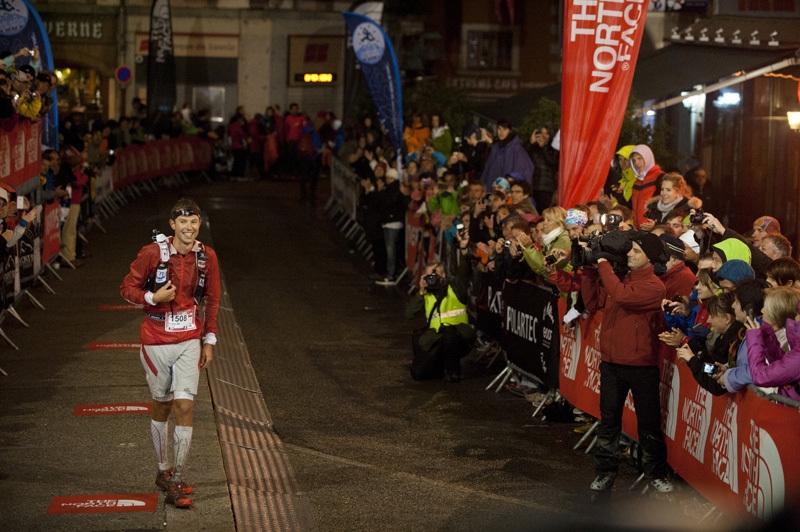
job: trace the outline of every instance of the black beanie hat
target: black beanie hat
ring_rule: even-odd
[[[641,248],[650,261],[653,264],[666,262],[667,258],[663,241],[657,236],[651,233],[642,231],[631,240],[637,243]]]

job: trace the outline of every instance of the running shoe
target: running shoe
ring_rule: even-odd
[[[614,478],[606,474],[598,474],[594,481],[591,483],[590,489],[594,491],[609,491],[612,489],[614,482]]]
[[[165,502],[178,508],[188,509],[192,507],[192,501],[188,496],[181,488],[182,482],[175,483],[170,483],[169,487],[166,493]]]
[[[172,482],[173,468],[168,470],[158,472],[156,480],[156,486],[162,491],[167,491]],[[180,484],[182,486],[182,490],[185,494],[189,495],[193,493],[193,487],[185,482],[181,481]]]
[[[665,477],[666,478],[660,478],[654,479],[650,482],[650,486],[659,493],[669,493],[674,491],[674,485],[670,479]]]

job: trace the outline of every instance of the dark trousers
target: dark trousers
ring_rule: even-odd
[[[624,405],[629,389],[632,393],[637,417],[639,442],[642,449],[642,456],[645,476],[649,478],[663,478],[668,474],[667,453],[661,429],[660,382],[658,366],[630,366],[601,362],[600,403],[601,419],[597,434],[597,442],[595,448],[595,464],[597,473],[616,476],[619,466],[618,455]]]
[[[457,326],[451,326],[443,325],[438,329],[441,336],[438,341],[439,349],[444,367],[445,373],[461,376],[461,359],[469,354],[471,347],[470,342],[459,333]]]

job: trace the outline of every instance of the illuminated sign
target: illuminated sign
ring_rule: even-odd
[[[289,40],[289,69],[288,86],[297,87],[313,85],[339,85],[339,73],[343,67],[344,37],[335,35],[316,35],[312,36],[298,35],[290,35]]]
[[[295,76],[295,82],[312,83],[334,83],[337,79],[337,75],[332,73],[296,73]]]

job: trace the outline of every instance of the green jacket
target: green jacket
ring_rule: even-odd
[[[547,276],[544,265],[544,256],[554,249],[563,249],[569,251],[571,248],[571,242],[568,231],[564,230],[550,245],[545,247],[542,251],[538,250],[535,246],[531,246],[523,251],[523,257],[533,271],[538,275]],[[571,264],[567,263],[562,269],[569,272],[573,270]]]

